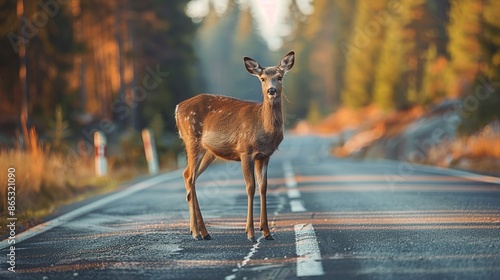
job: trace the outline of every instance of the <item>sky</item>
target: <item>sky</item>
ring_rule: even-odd
[[[313,13],[312,0],[237,0],[240,9],[250,9],[253,17],[256,24],[256,28],[260,34],[268,44],[269,49],[276,50],[280,48],[282,43],[282,39],[287,36],[292,32],[291,25],[287,22],[291,1],[295,1],[298,7],[303,14],[307,15]],[[193,0],[188,3],[186,11],[187,15],[191,17],[195,21],[201,21],[209,12],[210,4],[219,15],[223,16],[227,9],[229,0]]]

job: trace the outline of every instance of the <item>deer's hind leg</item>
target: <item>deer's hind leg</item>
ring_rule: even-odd
[[[208,166],[215,158],[213,154],[203,149],[191,149],[187,147],[187,153],[188,165],[184,172],[184,177],[187,195],[186,196],[190,212],[190,230],[193,238],[197,240],[201,240],[203,239],[208,240],[212,239],[207,230],[203,220],[196,193],[195,183],[197,178]]]
[[[198,227],[201,235],[204,240],[211,240],[212,238],[208,233],[198,203],[197,196],[195,200],[196,201],[196,205],[198,205],[196,214],[197,216]],[[203,156],[199,165],[198,166],[197,171],[195,175],[195,180],[194,178],[195,181],[200,174],[204,171],[205,171],[208,166],[215,160],[215,156],[211,153],[210,152],[206,152]]]

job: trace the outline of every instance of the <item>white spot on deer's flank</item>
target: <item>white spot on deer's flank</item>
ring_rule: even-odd
[[[222,113],[222,110],[219,110],[218,113]]]
[[[200,127],[203,127],[203,123],[201,122],[199,122]]]

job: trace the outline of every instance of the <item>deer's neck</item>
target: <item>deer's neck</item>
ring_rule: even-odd
[[[277,101],[265,100],[262,104],[262,111],[263,127],[265,132],[272,133],[279,133],[283,131],[283,124],[284,120],[283,111],[281,100]]]

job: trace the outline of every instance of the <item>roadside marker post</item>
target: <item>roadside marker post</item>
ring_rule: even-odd
[[[107,168],[106,147],[106,138],[105,136],[102,132],[98,131],[94,133],[95,160],[95,172],[97,176],[105,176],[107,173]]]
[[[146,159],[148,164],[148,169],[150,174],[157,174],[159,170],[159,166],[157,153],[156,146],[152,131],[151,130],[146,128],[142,130],[142,135],[144,146]]]

